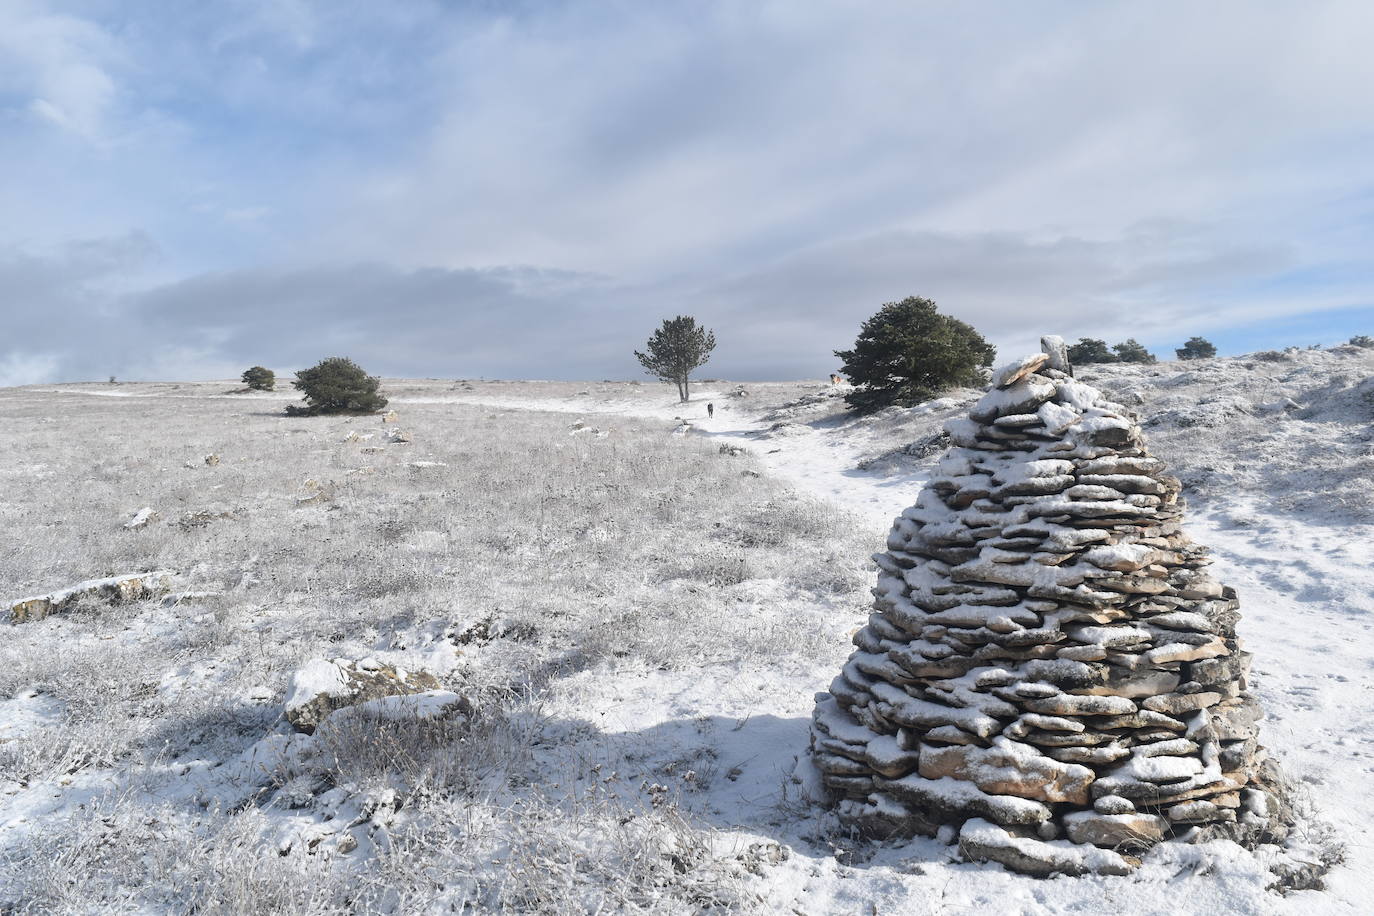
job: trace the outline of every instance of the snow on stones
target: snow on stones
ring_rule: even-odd
[[[317,658],[293,673],[284,711],[285,717],[297,731],[313,733],[320,723],[337,710],[364,704],[388,713],[409,707],[373,703],[387,698],[436,692],[443,695],[438,680],[425,671],[412,671],[387,665],[375,659],[350,660],[346,659],[323,660]],[[443,706],[449,702],[449,698],[431,694],[429,699],[417,702],[414,708],[432,714],[436,704]]]
[[[143,507],[133,516],[121,525],[125,530],[137,530],[145,527],[157,518],[157,514],[152,507]]]
[[[1291,820],[1278,770],[1256,741],[1259,709],[1247,683],[1249,660],[1235,634],[1239,606],[1234,592],[1206,576],[1207,553],[1183,534],[1179,483],[1146,450],[1135,415],[1071,376],[1061,341],[1045,338],[1044,351],[996,371],[992,390],[962,418],[946,424],[953,446],[913,505],[894,521],[885,552],[876,556],[875,612],[854,638],[857,650],[815,707],[811,750],[832,804],[847,825],[878,835],[937,834],[942,826],[956,828],[963,855],[1035,874],[1126,873],[1138,862],[1132,856],[1161,841],[1229,838],[1251,846],[1284,838]]]
[[[160,597],[170,592],[172,572],[167,571],[152,571],[84,581],[47,594],[24,598],[9,602],[12,624],[35,621],[66,609],[83,598],[92,598],[117,604]]]

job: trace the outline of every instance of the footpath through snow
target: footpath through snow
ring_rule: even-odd
[[[879,853],[868,869],[852,869],[799,855],[812,871],[803,886],[817,913],[867,900],[878,911],[942,912],[929,895],[917,906],[917,895],[935,890],[910,872],[940,874],[945,905],[984,913],[996,899],[999,912],[1064,912],[1095,899],[1123,912],[1222,912],[1365,913],[1374,884],[1374,850],[1369,843],[1369,825],[1374,824],[1374,795],[1365,791],[1374,775],[1374,640],[1374,528],[1329,516],[1273,511],[1270,496],[1234,487],[1194,495],[1184,525],[1196,542],[1213,548],[1215,577],[1239,590],[1242,611],[1241,634],[1254,657],[1253,680],[1268,716],[1261,725],[1265,742],[1316,809],[1318,833],[1329,824],[1345,847],[1346,860],[1329,874],[1325,891],[1304,891],[1281,897],[1264,889],[1264,874],[1237,849],[1234,857],[1159,850],[1127,888],[1064,880],[1028,883],[988,866],[940,866],[941,847],[914,840],[906,856]],[[770,435],[763,408],[725,399],[719,391],[701,391],[686,405],[651,403],[648,398],[593,405],[587,399],[561,400],[461,398],[463,402],[510,408],[686,420],[694,433],[749,448],[766,470],[811,495],[838,504],[879,537],[914,499],[928,475],[920,466],[867,472],[856,467],[877,445],[859,429],[830,417],[791,425],[784,435]],[[1207,471],[1188,467],[1175,448],[1166,458],[1184,478]],[[1177,883],[1193,872],[1212,874],[1207,883]],[[643,727],[653,711],[622,712]],[[1195,430],[1210,439],[1225,439],[1225,430]],[[717,407],[713,418],[705,414],[708,401]],[[675,705],[691,701],[688,689]],[[977,874],[978,885],[962,886]]]

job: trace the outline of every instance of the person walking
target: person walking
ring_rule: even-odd
[[[714,414],[714,407],[713,403],[708,402],[707,406],[708,418],[713,418]]]

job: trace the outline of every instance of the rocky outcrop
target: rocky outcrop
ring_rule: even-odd
[[[1134,864],[1131,855],[1162,841],[1228,837],[1251,845],[1284,837],[1290,817],[1276,769],[1256,742],[1259,708],[1247,684],[1250,657],[1235,634],[1240,611],[1235,592],[1208,578],[1206,552],[1183,533],[1179,483],[1146,449],[1134,414],[1071,377],[1061,341],[1054,337],[1044,351],[998,369],[990,391],[964,417],[945,424],[953,445],[913,505],[895,523],[878,563],[875,611],[854,638],[857,649],[814,709],[811,752],[841,820],[874,835],[935,834],[944,824],[959,828],[963,854],[1032,873],[1118,873]]]
[[[84,581],[47,594],[19,599],[9,603],[12,622],[17,624],[39,620],[68,608],[83,599],[92,599],[116,604],[161,597],[169,592],[173,573],[166,571],[152,571]]]
[[[334,711],[389,698],[438,691],[441,685],[433,675],[423,671],[411,671],[385,664],[375,659],[350,660],[346,659],[322,660],[313,660],[294,673],[285,706],[285,718],[300,732],[311,733]]]

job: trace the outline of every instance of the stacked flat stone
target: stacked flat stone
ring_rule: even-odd
[[[1290,821],[1277,771],[1256,742],[1259,708],[1246,683],[1250,658],[1236,637],[1237,595],[1206,576],[1206,553],[1183,533],[1179,481],[1147,452],[1134,414],[1072,377],[1061,340],[1045,338],[1044,351],[997,370],[990,392],[963,418],[946,424],[953,446],[914,504],[897,519],[881,555],[874,613],[853,638],[857,649],[814,709],[812,755],[841,820],[873,836],[958,835],[963,854],[1031,873],[1128,873],[1138,862],[1137,854],[1159,841],[1228,838],[1250,845],[1281,840]]]

